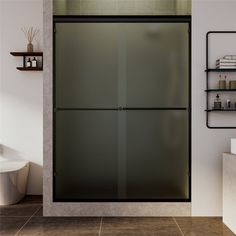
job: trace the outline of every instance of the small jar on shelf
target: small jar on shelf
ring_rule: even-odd
[[[213,109],[216,110],[221,110],[222,108],[222,104],[219,94],[218,95],[217,93],[216,98],[214,101],[214,105]]]

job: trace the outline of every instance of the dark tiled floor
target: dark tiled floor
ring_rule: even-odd
[[[141,217],[139,218],[103,218],[102,224],[101,235],[107,235],[118,236],[124,235],[131,236],[158,235],[162,236],[166,235],[175,236],[180,236],[182,235],[180,231],[171,217],[170,218],[162,217],[164,218],[158,217],[151,217],[153,218],[145,217],[146,218]]]
[[[10,217],[12,216],[16,217],[16,216],[20,217],[24,216],[29,217],[31,216],[39,210],[42,206],[42,197],[38,196],[28,196],[18,203],[18,204],[6,206],[0,206],[0,217],[2,216],[6,216]]]
[[[216,217],[177,217],[179,218],[175,218],[177,223],[181,229],[184,235],[189,236],[193,236],[191,235],[198,236],[206,235],[209,236],[230,236],[234,235],[222,222],[222,218]]]
[[[23,225],[27,222],[28,218],[26,217],[0,217],[0,235],[2,236],[15,235]]]
[[[143,217],[131,218],[127,217],[121,218],[92,218],[70,217],[42,217],[42,198],[35,196],[28,196],[18,204],[9,206],[0,207],[0,235],[3,236],[25,235],[30,236],[62,236],[79,235],[91,236],[95,235],[100,236],[184,236],[231,236],[235,235],[222,223],[222,218],[218,217],[151,217]]]
[[[44,235],[48,236],[53,235],[66,235],[64,236],[80,235],[97,236],[100,228],[100,218],[85,218],[63,217],[57,218],[53,217],[32,217],[31,219],[19,233],[18,235],[23,235],[28,236],[35,235],[39,236]]]

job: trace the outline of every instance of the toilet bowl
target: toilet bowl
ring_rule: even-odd
[[[0,162],[0,205],[8,205],[16,203],[22,199],[25,196],[28,177],[29,169],[29,162],[21,160],[15,160],[13,161],[5,160]]]

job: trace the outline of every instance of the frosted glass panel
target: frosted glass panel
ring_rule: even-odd
[[[61,23],[56,25],[56,99],[57,107],[113,107],[117,106],[117,85],[118,67],[117,44],[117,29],[112,24],[86,23],[79,24],[71,23]]]
[[[184,23],[141,23],[137,24],[125,24],[125,29],[127,41],[126,49],[127,51],[127,105],[130,107],[184,107],[188,106],[188,24]]]
[[[188,146],[188,111],[171,111],[128,111],[127,114],[127,198],[136,199],[186,199],[189,197],[188,182],[189,157]]]
[[[111,199],[117,197],[117,111],[62,111],[57,113],[56,118],[56,160],[55,164],[56,178],[56,190],[55,195],[56,199]]]
[[[104,18],[102,23],[86,22],[78,22],[56,23],[55,43],[54,94],[56,98],[54,102],[54,113],[55,118],[54,133],[54,182],[55,186],[54,199],[61,201],[65,200],[72,201],[99,201],[108,200],[121,201],[132,200],[136,201],[151,200],[189,200],[189,196],[189,71],[189,40],[188,23],[138,22],[110,22]]]
[[[56,99],[57,107],[104,108],[108,108],[120,106],[137,107],[184,107],[188,106],[188,56],[189,51],[188,32],[188,23],[124,23],[61,23],[56,25]]]

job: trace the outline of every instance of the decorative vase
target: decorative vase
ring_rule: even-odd
[[[33,52],[33,44],[32,43],[28,43],[27,48],[27,52]]]

